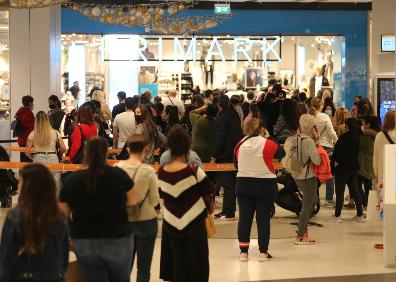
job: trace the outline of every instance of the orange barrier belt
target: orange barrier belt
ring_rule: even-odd
[[[7,151],[24,152],[28,151],[26,147],[7,146],[2,147]],[[119,154],[121,151],[121,149],[108,148],[108,152],[110,153],[114,153]],[[33,147],[31,150],[32,154],[35,150]]]
[[[53,163],[55,164],[43,164],[51,170],[56,171],[73,171],[83,169],[83,165],[78,164]],[[220,164],[213,164],[205,163],[203,165],[203,169],[208,172],[209,171],[236,171],[234,164],[230,163]],[[27,165],[32,164],[27,162],[0,162],[0,169],[19,169]],[[111,166],[120,161],[116,160],[109,160],[106,162]],[[281,163],[274,163],[274,168],[277,169],[283,168],[282,167]],[[153,167],[157,172],[160,166],[158,163],[152,164]]]

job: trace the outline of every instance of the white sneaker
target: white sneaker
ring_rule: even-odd
[[[341,216],[337,217],[333,215],[332,215],[328,222],[331,223],[342,223],[342,221]]]
[[[247,262],[248,260],[248,253],[240,253],[240,257],[239,258],[240,262]]]
[[[354,221],[360,223],[364,223],[365,222],[365,218],[363,214],[362,216],[355,216],[353,219]]]
[[[269,257],[267,253],[260,253],[259,256],[259,261],[262,262],[267,262]]]

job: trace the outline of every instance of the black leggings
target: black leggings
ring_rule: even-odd
[[[349,173],[336,173],[335,176],[336,203],[335,216],[338,217],[341,215],[342,207],[343,207],[344,199],[345,186],[348,185],[351,197],[355,200],[355,204],[358,217],[363,215],[362,201],[361,195],[358,188],[357,177],[357,172],[351,172]]]
[[[372,190],[372,179],[365,178],[364,176],[360,175],[358,175],[358,179],[357,180],[358,184],[358,188],[361,195],[363,207],[366,208],[367,208],[368,203],[368,199],[369,191]]]

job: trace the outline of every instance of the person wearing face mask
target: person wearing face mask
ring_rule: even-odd
[[[296,245],[314,245],[316,241],[311,239],[308,234],[308,226],[309,220],[312,214],[313,207],[317,200],[317,179],[313,169],[313,165],[319,166],[321,163],[321,159],[318,153],[317,146],[321,145],[319,137],[319,132],[316,124],[316,120],[314,116],[309,114],[305,114],[300,117],[298,135],[289,137],[287,139],[284,147],[286,152],[289,152],[296,145],[301,149],[299,154],[304,165],[300,173],[296,174],[293,173],[292,176],[303,195],[302,207],[299,217],[297,236],[293,239]]]
[[[66,114],[61,108],[61,103],[59,99],[56,95],[51,95],[48,99],[49,106],[50,110],[48,112],[49,121],[50,121],[52,128],[56,130],[63,135],[64,130],[64,126],[66,115]]]
[[[135,110],[135,114],[136,128],[134,132],[135,135],[143,135],[145,139],[146,145],[147,143],[147,148],[144,160],[141,162],[150,164],[154,162],[154,153],[156,149],[163,148],[166,143],[166,137],[161,133],[159,131],[156,125],[152,119],[148,107],[145,105],[139,105]]]

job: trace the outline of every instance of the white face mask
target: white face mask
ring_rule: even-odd
[[[332,110],[326,110],[325,113],[326,114],[330,117],[332,117]]]

